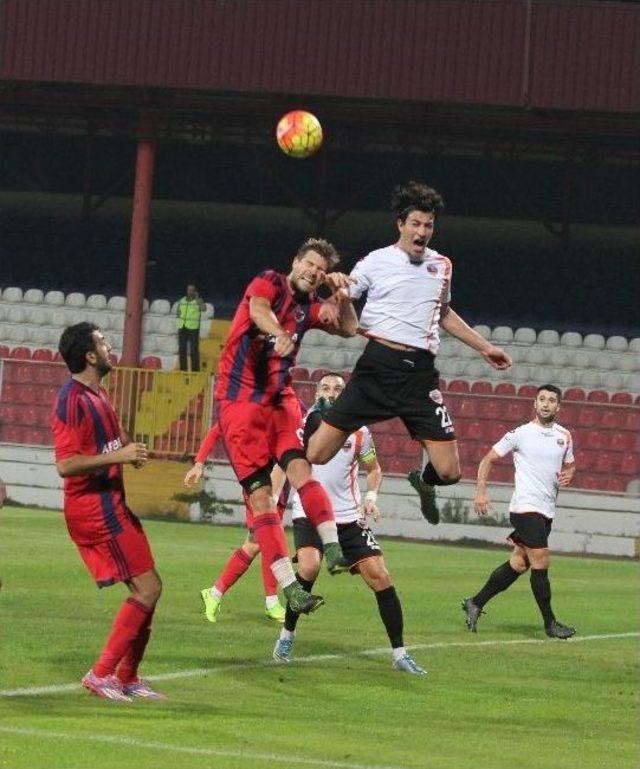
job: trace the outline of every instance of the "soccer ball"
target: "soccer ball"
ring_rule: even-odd
[[[298,159],[308,158],[316,152],[321,146],[323,137],[321,124],[312,113],[301,110],[295,110],[284,114],[277,124],[276,133],[277,142],[281,150],[290,157]]]

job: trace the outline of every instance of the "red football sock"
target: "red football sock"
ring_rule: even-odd
[[[270,596],[277,595],[278,588],[278,584],[276,579],[272,572],[269,564],[261,554],[261,558],[260,556],[263,583],[265,596]]]
[[[148,608],[134,598],[128,597],[122,605],[117,614],[108,640],[92,670],[97,677],[102,677],[112,674],[132,643],[138,636],[142,628],[147,621],[148,615],[153,613],[153,609]]]
[[[275,562],[285,559],[288,561],[288,553],[286,541],[280,519],[276,512],[270,512],[265,514],[257,515],[254,522],[254,535],[260,547],[263,560],[268,568],[270,569]]]
[[[117,669],[117,676],[122,683],[129,683],[136,680],[137,676],[138,667],[142,659],[151,634],[151,625],[155,609],[155,606],[147,615],[146,621],[141,628],[137,636],[130,645],[120,663]]]
[[[312,525],[317,528],[321,523],[334,521],[334,514],[331,502],[326,492],[322,486],[318,481],[311,478],[298,489],[300,501],[306,516]]]
[[[227,562],[222,572],[214,584],[215,588],[219,590],[219,592],[223,594],[245,573],[253,561],[242,548],[238,548],[232,555]]]

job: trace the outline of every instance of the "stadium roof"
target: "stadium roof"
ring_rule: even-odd
[[[456,154],[498,151],[520,157],[560,157],[597,153],[600,159],[638,163],[637,135],[640,131],[640,7],[631,3],[499,0],[321,0],[190,0],[5,0],[0,7],[0,129],[135,134],[143,110],[160,136],[250,144],[271,140],[274,116],[292,106],[314,109],[333,127],[332,147],[391,151],[433,151],[434,145]]]

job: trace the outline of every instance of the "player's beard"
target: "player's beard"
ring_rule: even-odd
[[[546,416],[539,413],[538,412],[537,416],[540,422],[546,425],[552,424],[555,420],[555,414],[553,415],[548,415]]]
[[[104,378],[112,369],[112,363],[108,360],[98,360],[96,364],[96,371],[100,379]]]

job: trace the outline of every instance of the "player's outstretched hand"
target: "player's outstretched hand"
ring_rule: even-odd
[[[286,357],[294,351],[295,343],[291,334],[287,332],[282,332],[276,336],[274,347],[274,352],[280,357]]]
[[[508,354],[500,348],[492,345],[481,353],[487,362],[495,369],[502,370],[509,368],[512,364],[512,360]]]
[[[338,272],[334,272],[326,275],[324,279],[325,285],[329,287],[332,292],[336,292],[339,289],[348,289],[350,284],[356,283],[356,280],[348,275]]]
[[[140,467],[145,464],[148,458],[147,446],[143,443],[132,442],[120,449],[122,462],[131,464],[137,467]]]
[[[198,483],[202,477],[204,465],[200,462],[195,462],[193,466],[186,474],[183,482],[185,487],[189,487],[194,485]]]

